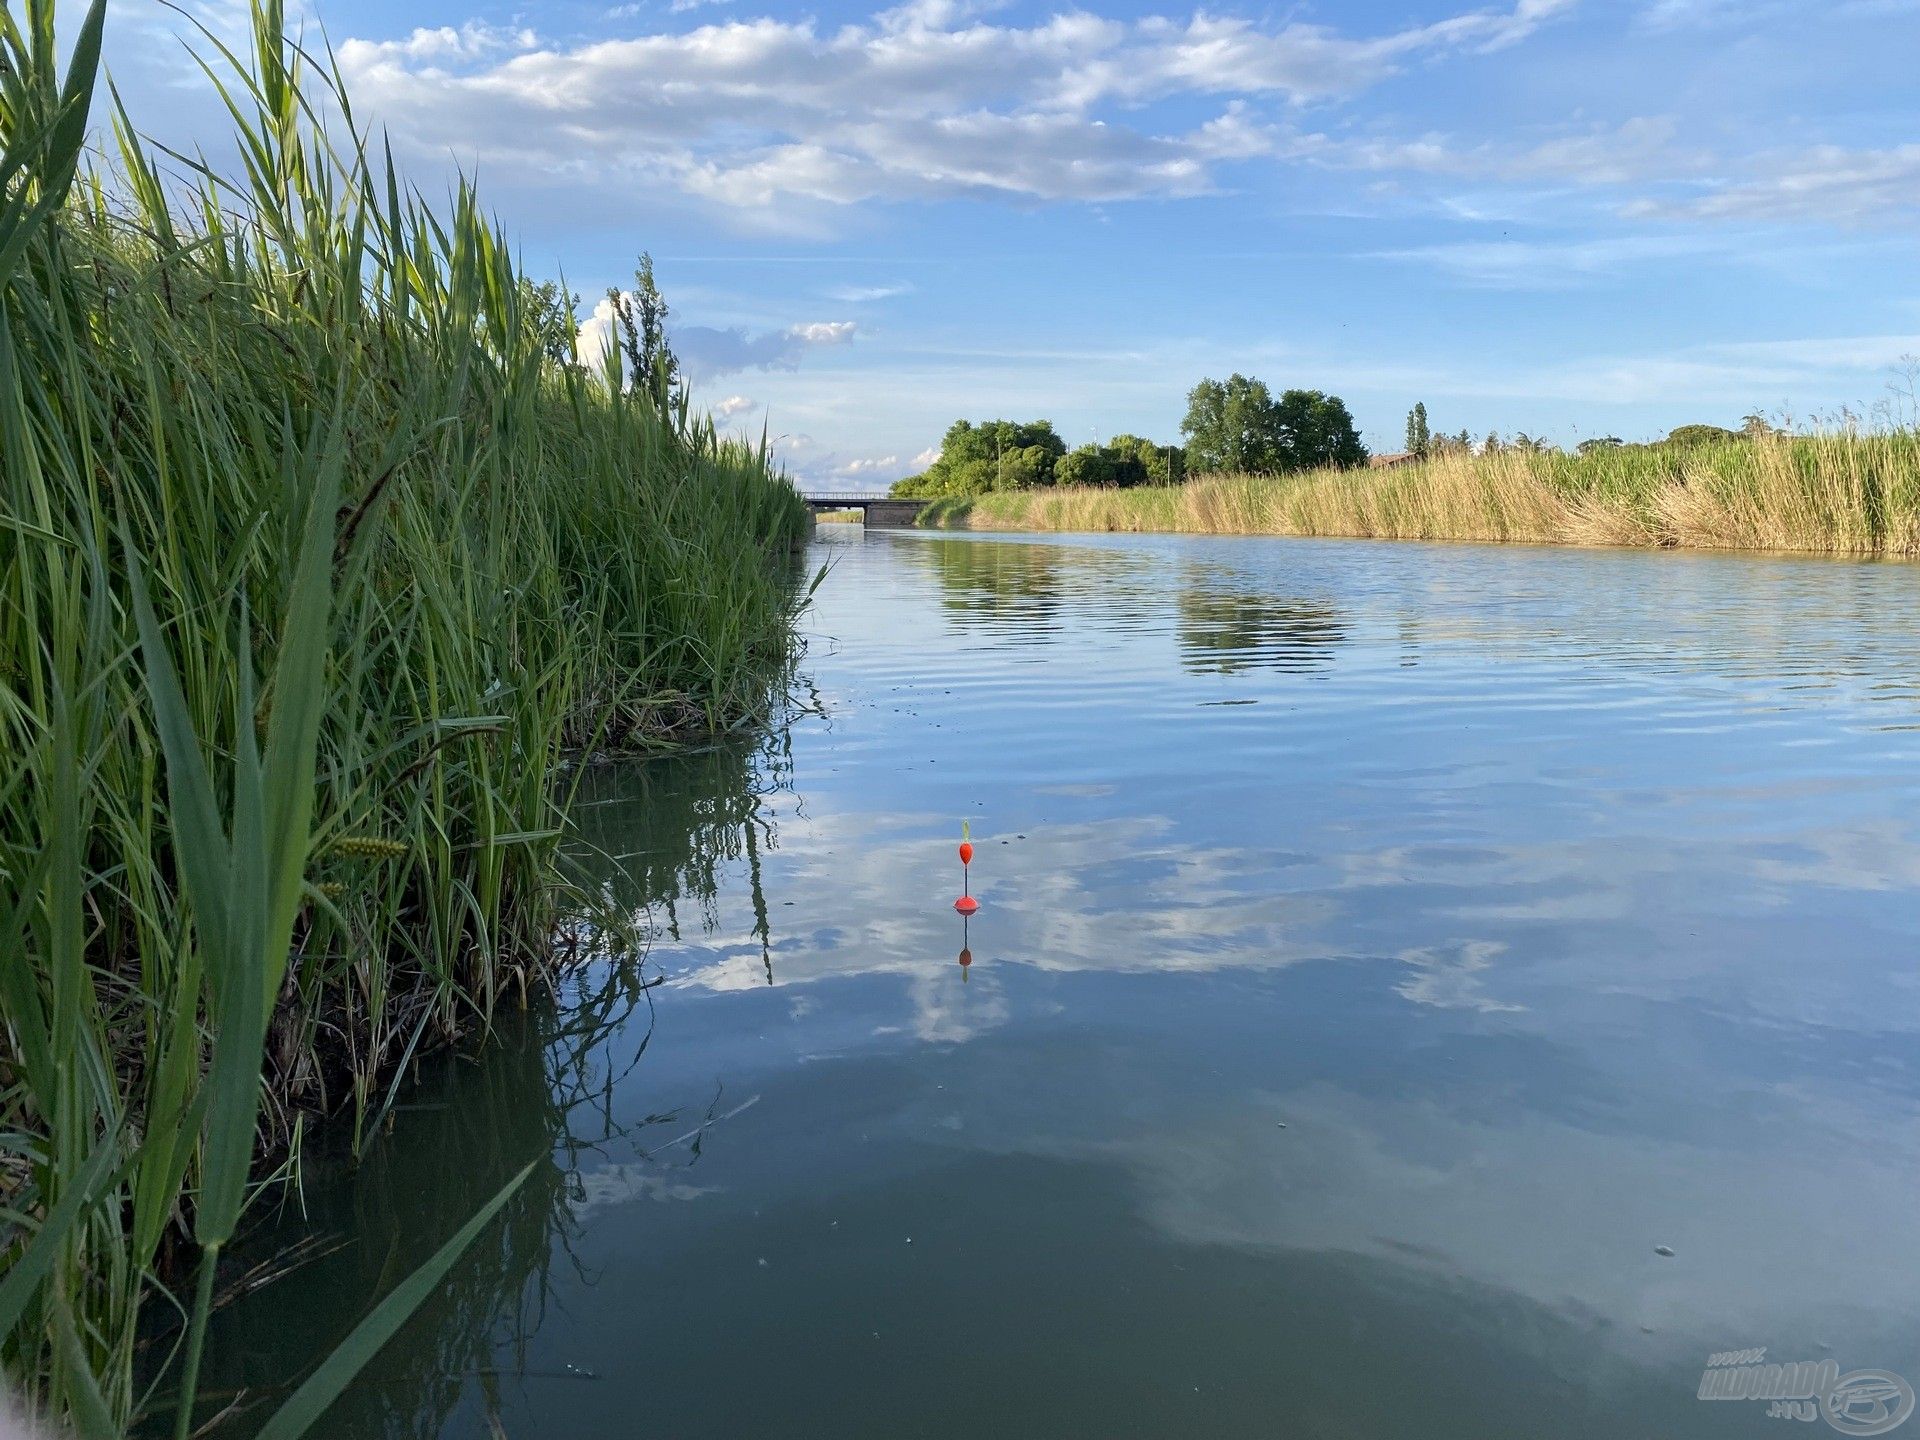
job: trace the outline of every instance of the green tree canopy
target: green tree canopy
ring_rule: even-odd
[[[1049,421],[1016,422],[995,419],[978,423],[962,420],[954,422],[943,439],[939,456],[922,474],[905,478],[892,487],[894,494],[933,497],[978,495],[994,491],[1053,485],[1055,467],[1067,449]]]
[[[633,288],[628,292],[612,286],[606,291],[615,335],[624,363],[627,388],[633,393],[648,395],[664,414],[678,404],[685,392],[678,359],[670,347],[665,330],[670,308],[656,286],[652,256],[643,252],[635,271]]]
[[[1123,433],[1102,444],[1088,444],[1075,449],[1055,464],[1055,483],[1060,486],[1128,487],[1151,484],[1178,484],[1185,478],[1185,453],[1180,446],[1163,446],[1143,437]]]
[[[576,364],[577,314],[580,297],[565,291],[553,280],[537,283],[522,275],[516,282],[521,310],[530,317],[531,328],[538,337],[542,353],[556,365],[569,366]]]
[[[1109,487],[1120,483],[1116,475],[1116,468],[1111,459],[1099,445],[1087,444],[1070,451],[1056,463],[1055,476],[1057,485],[1076,487],[1094,486]]]
[[[1432,440],[1428,416],[1424,402],[1417,402],[1407,417],[1405,439],[1406,449],[1409,453],[1423,458],[1428,454]]]
[[[1366,463],[1367,454],[1343,400],[1319,391],[1287,390],[1276,401],[1264,382],[1234,373],[1224,382],[1204,378],[1189,394],[1189,409],[1180,429],[1188,439],[1187,458],[1190,470],[1271,473],[1321,467],[1350,467]]]
[[[1272,473],[1284,467],[1275,403],[1265,383],[1235,373],[1223,382],[1204,378],[1189,392],[1187,413],[1181,424],[1190,463],[1196,471]]]
[[[1664,438],[1667,444],[1683,446],[1730,443],[1743,438],[1740,433],[1726,428],[1709,424],[1689,424],[1675,428]]]
[[[1278,405],[1281,436],[1287,461],[1284,469],[1353,468],[1366,464],[1368,455],[1350,413],[1342,400],[1318,390],[1286,390]]]

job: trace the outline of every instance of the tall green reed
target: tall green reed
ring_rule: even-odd
[[[333,71],[284,38],[279,0],[255,3],[251,50],[207,70],[233,117],[234,173],[151,148],[115,103],[111,163],[82,164],[104,6],[94,5],[63,74],[55,63],[54,0],[0,1],[0,1267],[0,1360],[33,1411],[103,1434],[167,1404],[192,1429],[192,1363],[223,1246],[256,1189],[289,1172],[307,1116],[347,1110],[357,1134],[378,1123],[408,1062],[522,1000],[550,965],[570,754],[735,730],[764,716],[789,647],[804,508],[759,448],[722,439],[706,421],[623,392],[615,358],[601,376],[546,360],[512,254],[469,186],[436,211],[370,150]],[[283,1422],[297,1428],[327,1403],[322,1383]],[[196,1272],[194,1302],[173,1292]]]

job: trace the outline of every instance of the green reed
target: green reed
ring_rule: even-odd
[[[366,142],[335,73],[284,37],[280,0],[256,0],[250,55],[216,52],[238,160],[231,175],[148,146],[116,106],[110,160],[83,164],[104,5],[96,3],[61,74],[50,0],[0,1],[0,1261],[0,1361],[30,1410],[102,1435],[169,1405],[193,1429],[193,1362],[224,1243],[260,1186],[290,1173],[308,1117],[345,1110],[357,1137],[379,1121],[408,1062],[524,999],[551,966],[568,755],[735,730],[762,719],[792,642],[793,550],[808,517],[765,453],[622,388],[615,358],[597,375],[546,357],[515,259],[469,187],[430,208]],[[383,1309],[271,1431],[295,1434],[399,1310]],[[196,1272],[197,1303],[173,1294]]]

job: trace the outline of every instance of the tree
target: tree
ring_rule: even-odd
[[[517,282],[521,310],[526,322],[537,338],[542,353],[553,363],[564,366],[576,364],[577,313],[580,297],[564,291],[552,280],[537,284],[523,275]]]
[[[1769,438],[1776,434],[1775,427],[1760,413],[1756,411],[1743,417],[1742,428],[1744,435],[1752,439],[1762,439]]]
[[[1710,424],[1688,424],[1676,428],[1668,433],[1664,443],[1677,446],[1693,446],[1730,443],[1742,439],[1741,433]]]
[[[901,480],[893,488],[896,494],[934,497],[977,495],[999,490],[1030,488],[1055,484],[1055,467],[1067,448],[1047,420],[1022,423],[1000,420],[975,423],[960,419],[950,426],[942,442],[938,458],[921,474]]]
[[[1276,402],[1265,383],[1235,373],[1226,382],[1204,379],[1190,391],[1188,412],[1180,428],[1188,440],[1186,459],[1190,470],[1274,473],[1324,466],[1349,467],[1366,463],[1367,454],[1343,400],[1318,391],[1288,390]]]
[[[1121,433],[1105,443],[1084,444],[1062,457],[1054,467],[1054,484],[1065,487],[1107,487],[1122,488],[1142,485],[1179,483],[1185,477],[1184,452],[1178,446],[1162,446],[1142,437]]]
[[[1102,447],[1094,443],[1075,448],[1060,459],[1055,465],[1055,483],[1060,486],[1079,487],[1105,487],[1115,484],[1112,461]]]
[[[1343,399],[1315,390],[1288,390],[1282,395],[1277,408],[1286,469],[1351,468],[1365,465],[1369,456]]]
[[[1425,459],[1429,452],[1432,438],[1430,433],[1427,412],[1423,402],[1417,402],[1407,417],[1405,433],[1405,449],[1412,455]]]
[[[1486,455],[1494,455],[1500,453],[1503,447],[1499,434],[1495,431],[1490,431],[1483,442],[1481,454]]]
[[[1194,469],[1203,472],[1275,473],[1285,467],[1276,405],[1266,384],[1235,373],[1224,382],[1205,378],[1188,393],[1188,411],[1179,428],[1187,440],[1188,457]]]
[[[1113,463],[1115,472],[1113,483],[1120,486],[1179,484],[1186,478],[1185,452],[1180,446],[1162,445],[1143,437],[1123,433],[1115,436],[1102,447]]]
[[[670,309],[656,286],[651,255],[643,252],[637,265],[631,292],[612,287],[606,293],[624,361],[629,392],[649,395],[664,413],[679,399],[683,386],[679,364],[667,340],[665,326]]]
[[[1591,437],[1578,443],[1577,452],[1582,455],[1589,455],[1605,450],[1622,448],[1625,442],[1617,436]]]

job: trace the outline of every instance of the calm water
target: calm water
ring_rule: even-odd
[[[1920,1377],[1920,1006],[1920,569],[1738,557],[1169,537],[957,537],[852,533],[820,543],[834,566],[808,622],[817,708],[776,744],[596,773],[583,817],[603,883],[658,930],[645,970],[597,968],[479,1061],[434,1066],[358,1176],[312,1175],[306,1225],[289,1220],[262,1250],[307,1233],[340,1247],[227,1311],[213,1339],[209,1387],[286,1383],[528,1159],[542,1163],[511,1209],[332,1416],[329,1434],[515,1437],[1646,1437],[1785,1434],[1762,1402],[1695,1399],[1708,1353],[1740,1348]],[[960,821],[972,821],[978,917],[955,916]]]

